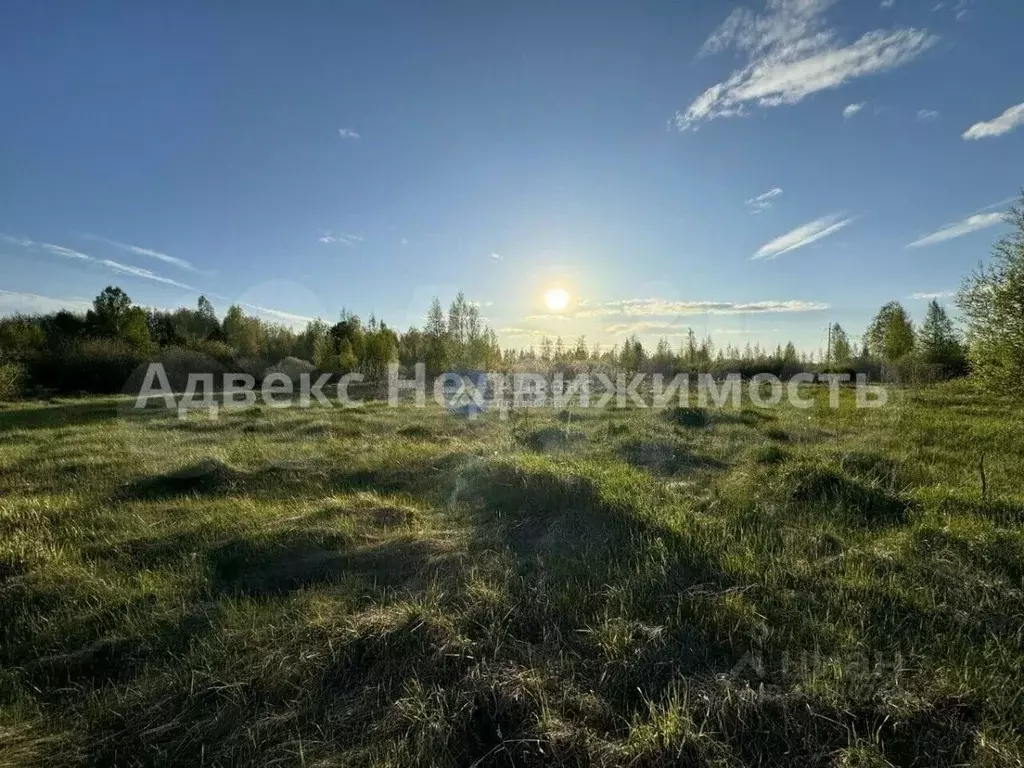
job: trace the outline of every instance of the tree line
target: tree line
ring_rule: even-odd
[[[970,374],[989,388],[1024,389],[1024,193],[1006,217],[1013,230],[995,245],[989,264],[976,268],[954,298],[966,325],[962,333],[937,299],[930,301],[919,326],[898,301],[883,304],[856,344],[839,324],[829,324],[827,349],[814,354],[798,350],[792,342],[768,350],[756,345],[716,347],[711,337],[700,338],[690,329],[676,349],[664,337],[649,349],[634,335],[611,347],[589,346],[582,335],[567,343],[560,338],[541,338],[538,346],[501,349],[495,333],[480,315],[479,307],[459,292],[446,311],[435,297],[422,325],[400,333],[372,315],[366,321],[343,309],[334,325],[316,318],[300,331],[247,314],[238,304],[230,306],[221,319],[207,297],[200,296],[196,307],[168,311],[137,306],[122,289],[111,285],[101,292],[86,313],[67,312],[0,318],[0,399],[9,399],[24,391],[119,392],[135,369],[153,359],[175,362],[179,367],[199,369],[210,360],[228,370],[247,372],[258,378],[274,366],[340,374],[361,372],[370,380],[381,380],[394,362],[408,370],[421,361],[433,375],[450,370],[503,370],[582,367],[665,373],[695,372],[786,375],[802,371],[865,373],[874,378],[902,381],[934,380]]]

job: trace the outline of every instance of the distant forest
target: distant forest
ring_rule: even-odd
[[[664,337],[649,349],[634,335],[611,347],[590,346],[583,336],[571,340],[543,338],[537,347],[501,349],[494,331],[481,318],[478,307],[459,293],[446,311],[435,297],[422,327],[398,331],[372,315],[366,321],[344,310],[334,325],[316,319],[299,331],[246,314],[238,305],[229,306],[222,319],[208,299],[201,296],[196,307],[167,311],[137,306],[119,286],[104,288],[84,315],[66,311],[43,315],[16,315],[0,319],[0,399],[52,392],[120,393],[135,370],[151,361],[162,360],[180,370],[205,371],[212,362],[226,370],[250,373],[258,379],[271,370],[289,369],[343,374],[358,371],[371,381],[384,379],[389,364],[397,363],[408,371],[422,361],[430,373],[471,369],[496,371],[600,368],[606,370],[658,372],[668,375],[691,372],[789,375],[801,371],[866,373],[872,378],[903,382],[933,381],[972,373],[982,384],[1014,390],[1024,387],[1024,195],[1008,215],[1013,231],[995,245],[990,262],[968,276],[955,299],[967,327],[961,333],[939,301],[931,300],[919,325],[896,300],[882,306],[856,342],[840,324],[830,324],[828,346],[822,355],[798,350],[792,342],[772,348],[716,346],[710,338],[700,338],[691,330],[675,348]]]

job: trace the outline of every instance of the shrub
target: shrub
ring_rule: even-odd
[[[0,401],[8,401],[17,399],[22,394],[24,382],[24,375],[22,367],[16,363],[8,362],[4,363],[0,362]]]
[[[147,357],[136,348],[126,342],[108,339],[92,339],[81,342],[70,349],[62,352],[46,352],[35,356],[26,362],[27,375],[30,385],[67,393],[83,392],[101,394],[110,394],[122,392],[134,370],[148,361]]]

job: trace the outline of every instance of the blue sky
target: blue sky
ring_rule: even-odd
[[[779,0],[749,2],[326,2],[295,3],[6,3],[0,16],[0,312],[82,306],[108,284],[120,284],[138,304],[189,307],[205,292],[221,313],[235,301],[254,313],[294,324],[311,315],[333,320],[342,306],[404,328],[420,321],[433,294],[447,301],[459,288],[477,302],[505,345],[527,346],[543,333],[610,343],[635,330],[646,343],[665,335],[675,345],[688,324],[722,344],[794,342],[810,351],[821,346],[830,320],[858,335],[881,302],[899,298],[919,318],[925,295],[953,291],[1004,230],[998,216],[1024,183],[1024,66],[1020,53],[1024,5],[1017,0]],[[555,314],[544,306],[544,292],[557,285],[572,296],[568,309]]]

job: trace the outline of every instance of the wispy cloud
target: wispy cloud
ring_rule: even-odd
[[[495,252],[491,252],[493,253],[490,253],[490,258],[494,261],[499,262],[504,260],[503,256]]]
[[[324,231],[318,238],[319,242],[325,244],[341,244],[350,247],[363,242],[364,238],[358,235],[346,233],[333,234],[329,231]]]
[[[83,299],[70,299],[49,297],[35,294],[0,290],[0,315],[21,314],[44,314],[66,310],[77,312],[83,312],[91,307],[91,302]]]
[[[849,120],[864,108],[867,102],[860,102],[847,105],[842,112],[844,119]]]
[[[895,3],[895,0],[881,0],[880,7],[884,9],[889,9],[893,7]]]
[[[542,314],[530,315],[524,318],[525,321],[530,322],[565,322],[583,315],[575,315],[568,313],[563,314]]]
[[[173,279],[162,276],[147,269],[123,264],[110,260],[93,260],[98,264],[120,274],[154,281],[191,291],[197,290],[193,287]]]
[[[357,139],[361,138],[359,133],[354,130],[350,128],[339,128],[338,131],[339,136],[343,139]]]
[[[512,338],[523,339],[531,343],[539,342],[546,337],[553,340],[559,334],[534,329],[515,327],[498,328],[496,333]]]
[[[613,335],[647,334],[668,337],[678,337],[687,336],[692,328],[685,323],[641,321],[642,322],[612,324],[604,327],[604,332]],[[711,335],[754,335],[778,333],[780,329],[759,329],[755,330],[739,329],[715,329]]]
[[[189,271],[196,272],[200,271],[188,261],[156,250],[86,233],[83,237],[90,240],[107,244],[120,250],[140,256],[156,259],[179,268]]]
[[[954,296],[956,292],[954,291],[939,291],[937,292],[918,292],[911,295],[907,298],[914,300],[930,300],[944,298],[948,298]]]
[[[908,248],[932,245],[962,236],[1003,223],[1005,216],[1000,211],[992,213],[980,213],[972,215],[958,222],[946,225],[932,233],[921,237],[907,245]]]
[[[751,258],[755,260],[771,260],[781,255],[804,247],[831,235],[849,225],[855,219],[852,217],[842,218],[842,214],[832,214],[803,225],[781,236],[762,246]]]
[[[796,104],[812,94],[838,87],[854,79],[894,69],[914,60],[935,43],[937,38],[926,31],[912,28],[870,31],[850,45],[842,44],[835,31],[825,23],[824,13],[836,0],[768,0],[765,13],[757,14],[746,8],[736,8],[700,49],[703,56],[733,49],[745,55],[748,63],[725,80],[710,87],[684,111],[676,112],[674,123],[680,131],[695,129],[702,123],[719,118],[746,115],[751,108]]]
[[[1001,209],[1005,210],[1006,206],[1017,201],[1019,197],[1015,196],[1012,196],[999,201],[990,205],[984,207],[978,210],[978,213],[991,210]]]
[[[939,112],[935,110],[926,109],[922,109],[917,112],[917,121],[931,121],[937,119],[939,116]]]
[[[576,311],[573,316],[579,318],[616,316],[643,317],[660,317],[709,314],[716,315],[731,315],[800,312],[821,310],[830,307],[827,303],[796,300],[778,301],[735,302],[723,301],[685,301],[650,298],[651,299],[631,299],[607,302]]]
[[[15,245],[21,247],[33,247],[35,244],[32,240],[25,238],[11,236],[6,234],[0,233],[0,240],[11,245]]]
[[[90,261],[95,261],[92,257],[79,251],[62,246],[48,243],[40,242],[38,246],[47,251],[56,255],[79,260]]]
[[[783,194],[783,190],[777,186],[768,191],[745,201],[745,204],[752,214],[758,214],[770,209],[772,207],[774,198]]]
[[[1013,130],[1024,123],[1024,102],[1009,108],[1000,115],[992,120],[975,123],[962,135],[964,140],[975,140],[984,138],[1001,136]]]
[[[253,310],[257,313],[295,328],[303,327],[317,318],[286,312],[245,302],[240,302],[242,306],[246,307]]]
[[[120,263],[109,259],[99,259],[85,253],[57,244],[42,242],[35,242],[25,238],[10,238],[4,236],[5,240],[15,243],[30,250],[42,250],[58,256],[95,265],[122,275],[154,281],[192,291],[197,290],[186,284],[158,274],[150,270]]]

